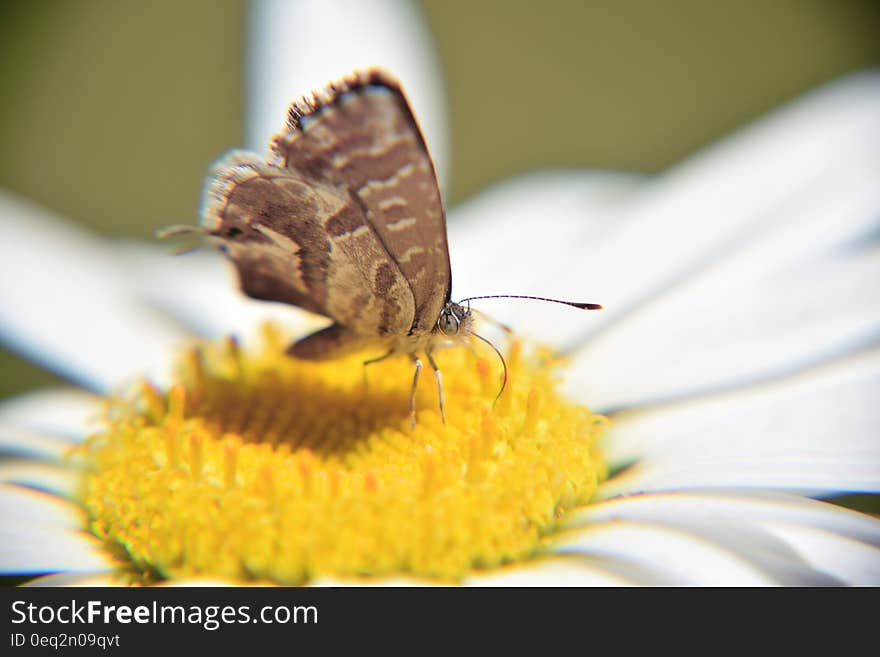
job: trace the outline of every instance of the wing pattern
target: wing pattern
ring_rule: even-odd
[[[334,86],[312,105],[295,104],[291,109],[288,132],[275,138],[273,148],[278,157],[278,166],[307,177],[322,180],[346,190],[361,208],[369,223],[409,284],[415,304],[414,330],[431,330],[450,294],[451,278],[444,213],[433,164],[418,126],[398,85],[383,74],[373,71]]]
[[[202,227],[235,264],[243,291],[251,297],[292,304],[334,319],[335,325],[296,344],[293,353],[309,358],[330,357],[352,345],[432,330],[450,294],[451,279],[444,213],[433,165],[417,124],[397,83],[381,72],[358,73],[290,107],[287,131],[272,140],[273,158],[267,162],[250,152],[231,151],[214,165],[207,182],[202,211]]]
[[[219,162],[213,171],[202,224],[235,264],[243,291],[255,298],[292,304],[329,317],[357,334],[381,337],[408,332],[414,315],[412,295],[405,279],[367,225],[362,210],[336,190],[320,183],[307,182],[290,173],[259,161],[255,155],[234,151]]]

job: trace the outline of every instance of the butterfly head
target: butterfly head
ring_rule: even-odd
[[[470,309],[451,301],[447,301],[437,321],[436,330],[448,337],[455,337],[467,335],[470,331],[473,320]]]

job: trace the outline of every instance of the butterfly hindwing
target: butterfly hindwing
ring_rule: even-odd
[[[332,87],[312,105],[295,104],[291,109],[288,133],[277,136],[272,146],[278,156],[278,165],[296,174],[319,179],[348,192],[407,282],[414,301],[414,331],[427,331],[433,328],[450,292],[451,279],[444,213],[433,164],[417,124],[397,83],[384,74],[373,71],[359,74]]]
[[[210,175],[202,215],[202,225],[234,263],[244,292],[255,298],[293,304],[331,318],[355,334],[378,337],[406,333],[411,326],[414,314],[412,294],[406,280],[366,222],[363,210],[348,195],[320,181],[304,179],[301,175],[264,163],[256,155],[234,151],[219,161]]]

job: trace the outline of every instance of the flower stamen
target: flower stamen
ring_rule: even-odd
[[[499,374],[489,361],[464,349],[451,349],[438,355],[446,384],[446,425],[440,418],[431,381],[418,385],[418,425],[409,429],[409,360],[392,358],[372,365],[370,387],[363,388],[360,356],[326,363],[302,362],[286,357],[280,332],[269,325],[260,350],[246,350],[230,339],[183,353],[177,383],[164,393],[146,383],[130,398],[113,400],[104,431],[88,440],[84,448],[90,465],[82,491],[95,533],[109,543],[124,546],[135,572],[170,578],[204,576],[299,585],[319,576],[357,576],[407,573],[455,581],[474,568],[491,567],[535,554],[565,509],[588,502],[606,471],[595,442],[606,426],[603,419],[565,401],[555,392],[554,361],[544,350],[528,354],[515,342],[508,358],[509,387],[493,407]]]

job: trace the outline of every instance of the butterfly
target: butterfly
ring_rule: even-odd
[[[451,300],[451,272],[444,209],[432,159],[400,84],[383,70],[359,71],[291,104],[285,130],[273,138],[269,161],[249,151],[230,151],[213,165],[206,183],[199,227],[179,226],[164,229],[162,236],[197,231],[214,243],[234,263],[243,292],[252,298],[291,304],[332,319],[332,324],[293,343],[287,354],[306,361],[332,359],[369,349],[385,349],[384,355],[365,362],[371,364],[398,353],[411,357],[415,366],[410,399],[410,422],[415,426],[415,393],[424,354],[436,377],[441,417],[445,420],[441,372],[433,356],[437,349],[473,336],[489,343],[473,331],[473,317],[469,304],[475,297],[456,303]],[[598,308],[598,304],[562,303],[585,309]]]

